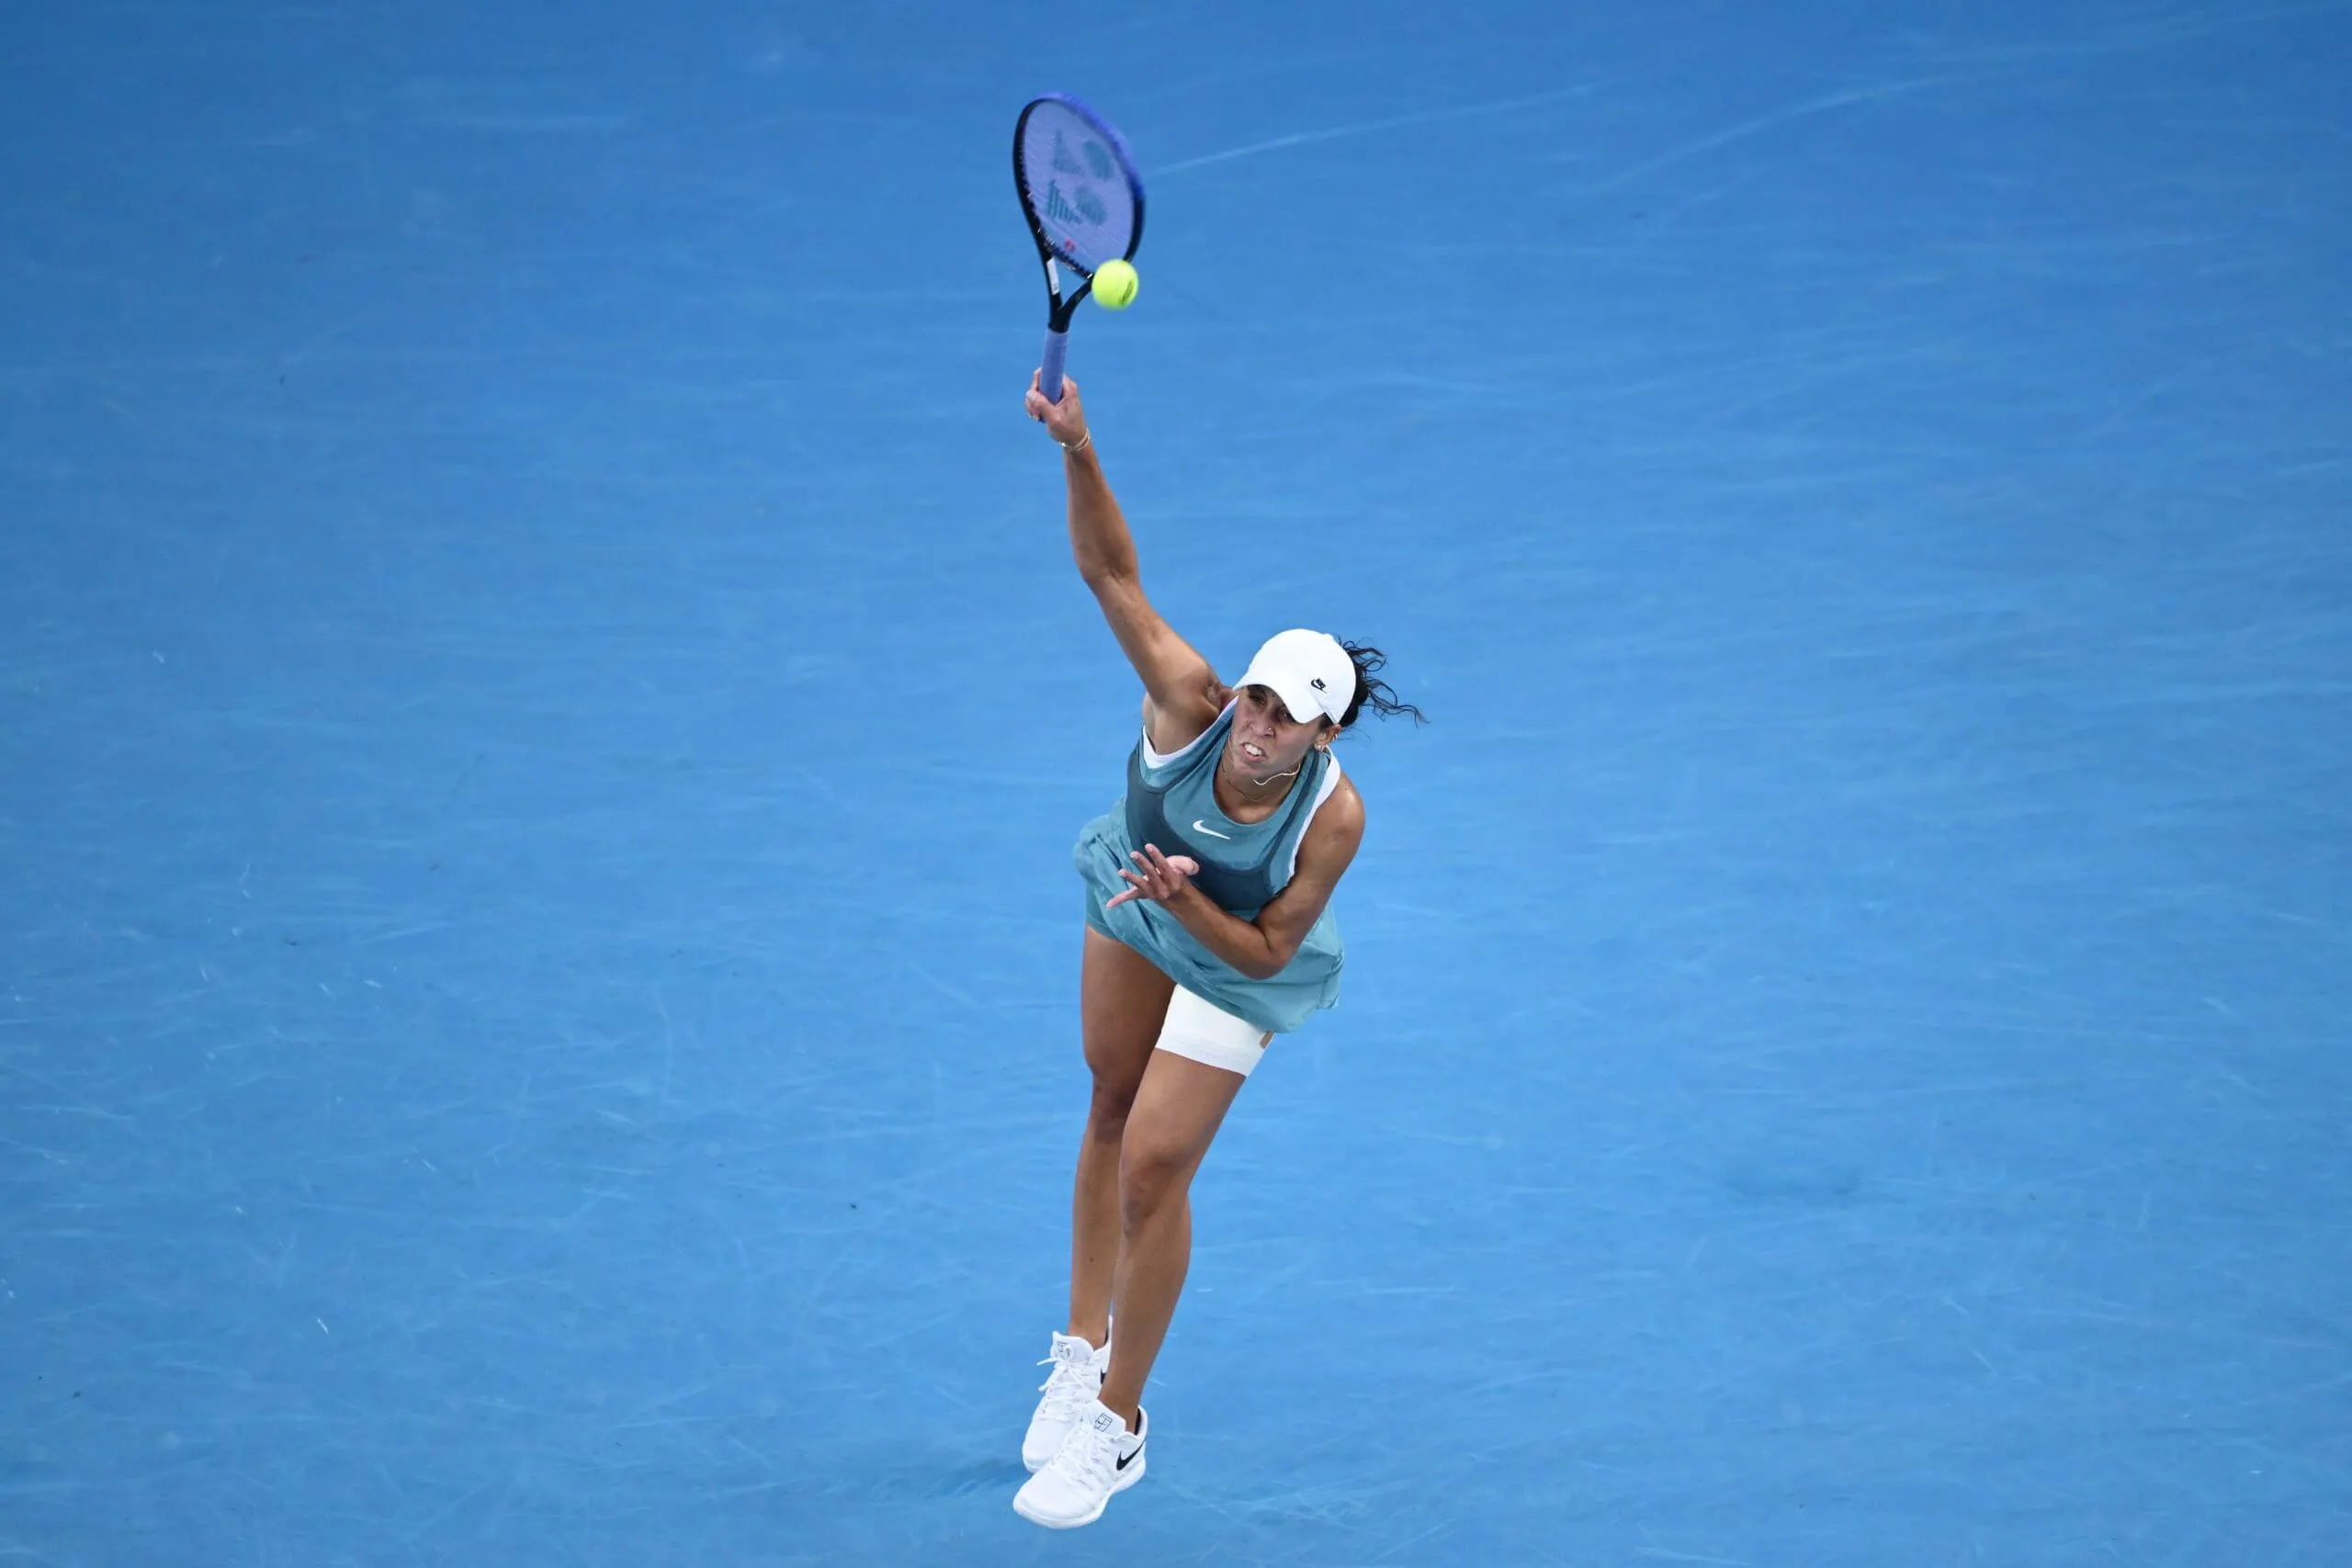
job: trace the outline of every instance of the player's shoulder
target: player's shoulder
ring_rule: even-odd
[[[1179,691],[1176,703],[1163,708],[1148,691],[1142,698],[1141,712],[1143,729],[1154,750],[1167,756],[1183,750],[1213,728],[1222,714],[1223,687],[1216,685],[1212,672],[1209,686],[1196,694]]]
[[[1316,811],[1316,827],[1320,831],[1343,833],[1351,837],[1360,837],[1363,828],[1365,817],[1363,799],[1352,780],[1341,771],[1329,795]]]

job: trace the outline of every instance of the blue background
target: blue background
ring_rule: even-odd
[[[12,6],[0,65],[0,1556],[39,1564],[1059,1563],[2340,1564],[2352,1508],[2352,1061],[2351,18],[2341,6],[1148,4],[1089,17],[1016,6],[228,5]],[[1045,313],[1005,152],[1021,102],[1051,87],[1091,96],[1136,147],[1152,198],[1137,309],[1080,316],[1071,355],[1160,607],[1224,670],[1292,623],[1381,642],[1429,728],[1370,726],[1344,747],[1372,826],[1338,905],[1351,947],[1345,1004],[1273,1050],[1201,1176],[1193,1280],[1154,1386],[1152,1476],[1086,1533],[1046,1536],[1007,1507],[1046,1330],[1058,1325],[1078,1125],[1076,827],[1116,795],[1136,691],[1067,560],[1055,454],[1017,407]]]

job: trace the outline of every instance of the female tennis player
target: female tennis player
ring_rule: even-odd
[[[1343,952],[1327,904],[1362,842],[1365,811],[1329,747],[1363,709],[1421,716],[1374,676],[1384,656],[1311,630],[1287,630],[1267,641],[1232,688],[1156,612],[1140,587],[1135,546],[1092,445],[1076,383],[1050,403],[1033,381],[1025,406],[1064,449],[1069,535],[1076,563],[1145,689],[1141,736],[1128,761],[1125,801],[1083,829],[1074,853],[1088,896],[1081,980],[1081,1033],[1093,1091],[1076,1169],[1069,1324],[1050,1340],[1049,1374],[1022,1448],[1031,1475],[1013,1501],[1022,1516],[1052,1529],[1088,1525],[1144,1472],[1148,1425],[1140,1398],[1184,1282],[1192,1243],[1188,1187],[1227,1111],[1274,1034],[1294,1031],[1336,998]]]

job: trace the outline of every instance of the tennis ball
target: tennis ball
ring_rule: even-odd
[[[1125,310],[1134,300],[1139,288],[1139,277],[1134,266],[1124,259],[1113,259],[1103,263],[1093,274],[1091,296],[1099,305],[1113,310]]]

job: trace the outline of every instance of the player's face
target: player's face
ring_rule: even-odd
[[[1226,750],[1227,765],[1238,777],[1250,781],[1298,771],[1307,752],[1329,728],[1329,721],[1320,716],[1307,723],[1295,719],[1280,698],[1267,687],[1253,685],[1241,688],[1235,695],[1235,714]]]

